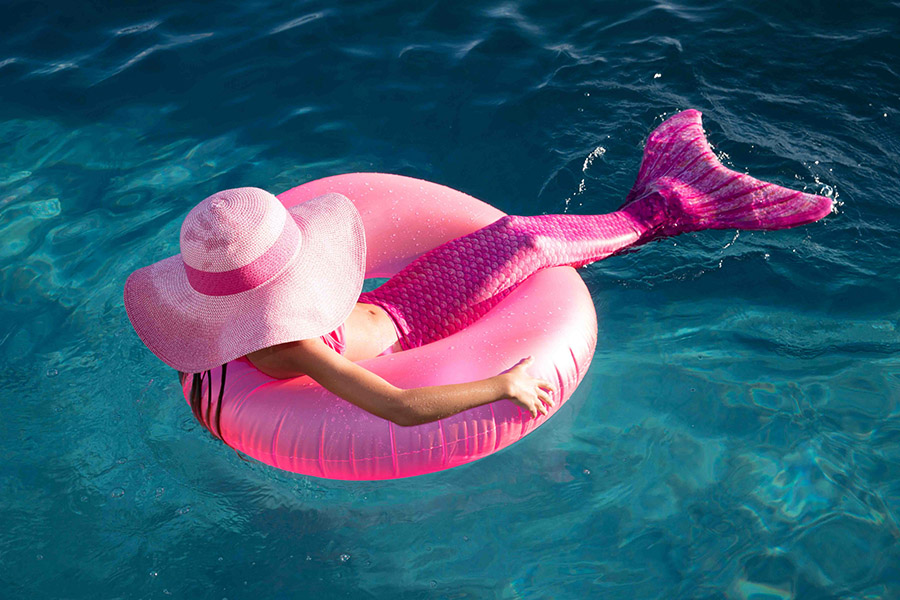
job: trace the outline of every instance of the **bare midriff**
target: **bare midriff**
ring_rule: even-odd
[[[383,353],[389,348],[395,352],[400,350],[397,331],[389,315],[381,308],[372,304],[357,303],[344,323],[344,356],[351,361],[358,361],[375,357]],[[300,352],[300,346],[294,343],[287,343],[249,353],[245,356],[257,369],[275,378],[299,377],[304,374],[291,367],[284,368],[285,361],[290,364],[290,357],[284,353]]]
[[[357,361],[378,356],[390,347],[395,351],[400,351],[397,332],[389,315],[381,308],[375,305],[362,303],[357,303],[344,324],[345,348],[344,356],[351,361]]]

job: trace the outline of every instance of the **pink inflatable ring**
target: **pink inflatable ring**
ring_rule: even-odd
[[[530,354],[536,359],[529,373],[556,384],[555,406],[548,416],[535,418],[507,400],[468,410],[437,422],[405,428],[375,416],[328,392],[307,376],[278,381],[263,374],[243,358],[229,363],[221,413],[222,437],[237,450],[279,469],[318,477],[347,480],[379,480],[426,474],[471,462],[511,445],[538,427],[570,397],[589,366],[596,345],[597,321],[592,299],[580,276],[571,267],[557,267],[535,273],[475,324],[447,338],[414,349],[369,359],[360,364],[397,386],[405,388],[472,381],[496,375]],[[310,182],[280,194],[279,199],[288,207],[333,191],[351,198],[363,219],[367,244],[367,278],[390,277],[421,254],[445,242],[478,229],[502,217],[504,213],[468,195],[437,184],[396,175],[360,173],[337,176]],[[188,377],[184,390],[187,399],[191,385]],[[215,370],[211,379],[218,383],[221,374]]]

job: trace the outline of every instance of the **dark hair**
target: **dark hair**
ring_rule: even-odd
[[[183,385],[188,376],[192,377],[191,387],[188,399],[194,416],[212,435],[233,449],[239,458],[245,462],[249,461],[221,435],[221,407],[225,385],[227,368],[226,363],[222,367],[221,380],[215,410],[215,420],[211,420],[213,387],[211,369],[201,373],[189,374],[178,371],[179,381]],[[208,390],[205,417],[203,413],[203,400],[202,387],[204,376],[208,382]]]
[[[192,377],[191,387],[188,399],[194,416],[200,424],[204,426],[213,436],[230,446],[223,438],[221,430],[221,405],[225,386],[227,367],[226,363],[222,368],[220,385],[213,418],[212,402],[213,392],[212,374],[210,370],[200,373],[190,374],[178,372],[180,382],[183,384],[187,377]],[[202,387],[204,378],[208,381],[207,390],[206,407],[204,412]]]
[[[221,407],[225,385],[227,368],[227,364],[223,364],[220,385],[215,410],[215,420],[211,420],[212,406],[212,376],[211,369],[201,373],[189,374],[178,371],[179,381],[183,385],[188,376],[192,377],[191,387],[188,399],[194,416],[212,435],[233,449],[239,458],[245,462],[249,461],[221,435]],[[204,376],[208,382],[208,390],[205,417],[203,413],[203,400],[202,387]]]

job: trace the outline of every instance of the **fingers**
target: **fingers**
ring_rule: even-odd
[[[539,416],[545,416],[549,415],[550,411],[555,405],[552,397],[544,392],[540,392],[534,401],[523,403],[533,418],[537,418]]]
[[[536,389],[536,401],[531,405],[532,407],[530,410],[532,417],[537,417],[538,415],[547,416],[552,408],[555,406],[552,396],[546,391],[540,388]]]
[[[537,392],[538,398],[542,401],[552,406],[554,406],[553,395],[556,391],[554,387],[548,382],[544,380],[536,380]]]
[[[539,395],[540,407],[542,411],[542,414],[547,415],[554,406],[552,399],[547,395]]]
[[[518,370],[525,378],[522,382],[527,388],[533,385],[533,392],[525,392],[524,397],[520,396],[519,404],[527,409],[533,418],[540,416],[547,416],[552,408],[556,405],[552,396],[556,393],[556,388],[549,382],[543,379],[534,378],[528,377],[526,371],[534,362],[534,356],[527,356],[518,361],[509,371]],[[532,394],[531,398],[527,397]]]

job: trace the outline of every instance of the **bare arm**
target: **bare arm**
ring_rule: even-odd
[[[535,416],[546,413],[553,403],[550,394],[554,390],[548,382],[530,377],[526,371],[532,359],[524,359],[508,371],[495,376],[475,382],[405,389],[396,387],[379,376],[336,353],[318,339],[308,339],[272,347],[247,355],[252,363],[264,373],[277,378],[286,378],[307,374],[332,393],[371,413],[402,426],[410,426],[434,421],[479,406],[506,398],[511,399]]]

